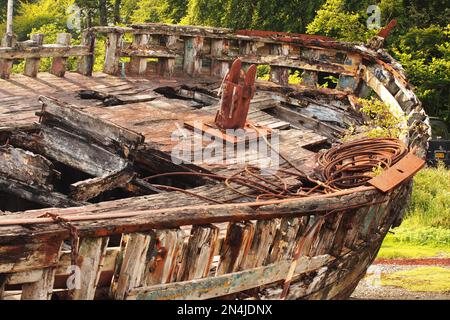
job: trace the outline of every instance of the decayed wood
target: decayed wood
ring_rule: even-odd
[[[80,201],[85,201],[96,197],[104,192],[120,187],[124,186],[128,183],[135,177],[135,173],[131,169],[120,170],[106,176],[99,177],[75,183],[70,186],[71,190],[70,195],[73,199]]]
[[[87,46],[81,45],[67,46],[63,46],[55,44],[43,44],[38,48],[34,47],[12,48],[8,47],[4,48],[0,48],[0,58],[8,60],[21,59],[38,59],[45,58],[68,57],[85,57],[90,55],[90,52]]]
[[[120,271],[115,277],[112,282],[111,288],[111,292],[114,298],[120,300],[125,298],[130,290],[141,285],[143,278],[146,265],[148,261],[148,252],[151,241],[154,236],[153,232],[148,233],[138,233],[130,234],[127,238],[123,254],[122,253],[123,259],[118,267]]]
[[[229,63],[225,61],[221,61],[218,59],[228,52],[228,40],[218,39],[212,39],[211,42],[211,75],[216,76],[222,78],[228,73],[229,67]]]
[[[79,110],[74,106],[49,97],[41,96],[39,99],[43,105],[44,116],[42,121],[45,123],[45,116],[48,114],[62,122],[70,127],[80,131],[85,132],[87,136],[91,136],[98,141],[106,145],[111,144],[110,140],[113,140],[130,148],[144,141],[144,137],[142,135],[108,121],[99,118],[85,112]]]
[[[20,181],[0,175],[0,190],[4,191],[8,193],[13,194],[23,199],[46,206],[59,208],[70,207],[77,207],[82,206],[87,204],[85,202],[73,200],[61,193],[55,192],[49,188],[44,186],[31,185],[27,182]]]
[[[296,217],[292,218],[285,218],[281,220],[280,228],[277,230],[270,254],[267,261],[269,263],[273,263],[282,260],[292,258],[295,249],[298,242],[299,235],[301,235],[305,229],[308,221],[308,217]]]
[[[54,57],[52,63],[52,67],[51,65],[50,73],[51,73],[59,77],[64,77],[67,67],[67,58],[63,57]],[[71,41],[71,34],[67,33],[61,33],[57,34],[56,44],[64,46],[69,46]]]
[[[316,240],[312,247],[310,252],[308,254],[309,256],[313,256],[325,254],[329,254],[334,244],[335,238],[337,234],[338,229],[343,217],[344,213],[340,212],[326,218],[324,224],[316,237]]]
[[[281,67],[273,65],[270,70],[270,80],[283,86],[288,85],[289,81],[289,68]],[[289,54],[290,45],[272,45],[271,48],[271,54],[276,55],[287,57]]]
[[[24,150],[19,148],[15,148],[11,146],[0,147],[0,175],[11,178],[33,185],[50,185],[54,177],[53,166],[51,162],[43,157]]]
[[[280,222],[279,219],[272,219],[270,220],[261,220],[257,222],[255,227],[255,231],[251,245],[249,249],[248,254],[243,261],[241,265],[241,269],[249,269],[262,266],[264,265],[268,256],[276,234],[277,227]]]
[[[106,49],[105,62],[103,71],[107,74],[115,75],[119,74],[120,70],[120,60],[122,40],[122,34],[113,32],[107,34]]]
[[[71,298],[75,300],[93,300],[94,298],[102,266],[104,260],[109,239],[107,236],[103,238],[84,238],[80,239],[80,242],[77,259],[77,264],[80,274],[79,284],[80,286],[71,292]]]
[[[260,206],[256,211],[247,204],[230,204],[191,206],[150,210],[142,211],[138,213],[125,212],[114,214],[115,219],[100,220],[104,215],[89,213],[89,220],[99,220],[94,224],[89,221],[80,221],[86,218],[81,214],[74,214],[66,217],[71,221],[77,221],[78,232],[80,236],[94,236],[98,234],[107,235],[156,229],[168,229],[186,225],[195,225],[211,223],[233,222],[279,218],[294,216],[310,215],[314,212],[332,211],[341,209],[345,206],[353,206],[364,205],[380,196],[380,192],[370,187],[363,187],[348,191],[338,192],[332,195],[315,196],[304,198],[274,201],[264,206],[264,202],[253,204]],[[39,231],[49,233],[67,234],[66,230],[53,225],[40,224]],[[18,239],[26,233],[21,229],[9,231],[8,239]],[[14,216],[14,223],[18,223],[17,219],[20,219],[20,224],[37,223],[36,219],[22,219]],[[10,217],[0,217],[0,224],[11,224]],[[48,218],[39,218],[39,222],[54,222]],[[2,240],[2,235],[0,231],[0,244]],[[120,226],[120,232],[117,231]]]
[[[147,57],[142,57],[134,55],[131,55],[130,64],[130,70],[132,74],[142,75],[146,73],[147,67]],[[133,41],[132,46],[140,47],[144,47],[147,45],[148,41],[148,35],[144,34],[135,34],[134,37]]]
[[[184,299],[188,300],[209,299],[223,296],[247,290],[283,280],[291,265],[291,261],[281,261],[276,263],[265,266],[208,278],[196,279],[189,281],[172,283],[133,289],[128,296],[128,299],[147,300],[175,300]],[[311,258],[306,257],[299,262],[296,273],[305,273],[313,271],[332,261],[332,257],[327,255]]]
[[[40,64],[40,58],[27,58],[25,61],[24,75],[31,77],[36,77],[38,73]],[[35,42],[38,47],[42,46],[44,39],[44,35],[42,34],[32,34],[31,36],[31,40]]]
[[[82,38],[82,44],[87,52],[87,55],[81,57],[79,61],[78,68],[78,72],[86,76],[92,76],[93,69],[94,65],[95,53],[94,55],[95,47],[95,33],[90,31],[84,31]]]
[[[3,300],[4,293],[7,280],[8,279],[8,275],[4,274],[0,274],[0,300]]]
[[[217,270],[217,275],[220,275],[239,271],[239,267],[248,254],[253,238],[255,226],[250,222],[240,222],[236,223],[230,223],[228,226],[227,234],[222,246],[220,254],[220,261]]]
[[[180,229],[172,229],[168,230],[155,230],[155,236],[150,247],[152,251],[151,253],[151,257],[144,271],[143,281],[142,284],[146,286],[168,283],[174,281],[176,276],[175,272],[176,266],[181,257],[185,237],[184,232]]]
[[[202,66],[201,54],[203,49],[203,37],[190,37],[185,39],[185,46],[184,61],[183,68],[186,73],[193,76],[200,74]]]
[[[63,130],[56,128],[51,129],[41,126],[40,134],[36,134],[30,135],[22,133],[16,133],[11,136],[11,143],[16,146],[29,150],[37,154],[41,154],[48,158],[53,159],[84,172],[96,176],[103,176],[126,167],[126,161],[118,156],[98,146],[87,141],[81,137]]]
[[[202,278],[209,275],[211,266],[214,256],[215,249],[217,242],[219,233],[219,229],[212,225],[204,225],[202,226],[194,226],[191,231],[191,235],[186,248],[184,251],[183,256],[177,277],[177,281],[184,281]]]
[[[0,59],[0,78],[3,79],[9,79],[11,72],[13,63],[13,59]],[[2,47],[12,47],[15,45],[16,39],[14,35],[9,33],[7,33],[3,38],[1,43]]]
[[[53,292],[53,288],[55,273],[55,268],[48,268],[43,271],[42,278],[36,282],[23,284],[22,288],[22,292],[21,299],[24,300],[50,300]]]
[[[44,270],[42,269],[35,269],[37,270],[32,270],[15,273],[9,274],[6,281],[7,284],[10,285],[18,284],[31,283],[39,281],[43,276]]]

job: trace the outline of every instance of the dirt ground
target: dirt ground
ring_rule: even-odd
[[[450,259],[396,259],[394,260],[380,260],[370,267],[366,276],[360,283],[350,299],[357,300],[450,300],[450,292],[424,292],[410,291],[399,287],[389,286],[382,286],[379,279],[381,274],[387,274],[399,271],[409,270],[431,265],[438,266],[450,269]]]

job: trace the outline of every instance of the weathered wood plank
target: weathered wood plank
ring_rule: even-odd
[[[52,191],[48,188],[41,186],[30,185],[28,182],[23,182],[19,181],[0,175],[0,189],[8,193],[13,194],[19,197],[19,198],[28,200],[35,203],[41,204],[45,206],[60,208],[61,207],[77,207],[82,206],[87,204],[85,202],[77,201],[71,199],[64,194]]]
[[[83,181],[75,183],[70,186],[71,190],[70,197],[78,201],[85,201],[94,198],[99,195],[107,191],[112,190],[116,188],[125,186],[128,183],[134,178],[136,174],[130,169],[123,170],[117,171],[111,174],[106,176],[98,177]]]
[[[51,162],[45,158],[19,148],[15,148],[11,146],[2,146],[0,149],[0,175],[11,178],[33,185],[50,185],[54,177],[53,166]]]
[[[41,96],[39,99],[43,105],[43,111],[57,118],[70,127],[78,130],[82,130],[88,133],[97,140],[108,145],[111,139],[131,148],[144,141],[144,137],[140,134],[128,129],[115,124],[109,121],[101,119],[91,114],[79,110],[74,106],[49,97]],[[45,123],[45,114],[43,118],[43,123]]]
[[[111,285],[111,292],[113,297],[118,300],[121,300],[125,298],[130,290],[141,285],[143,279],[144,273],[148,259],[148,252],[151,241],[154,236],[153,231],[148,233],[138,233],[130,234],[127,238],[123,254],[123,260],[119,260],[120,266],[118,266],[119,273],[114,278]]]
[[[50,300],[53,292],[53,288],[55,273],[55,268],[48,268],[43,271],[42,278],[36,282],[23,284],[22,288],[22,292],[21,299],[24,300]]]
[[[220,254],[220,259],[216,274],[219,275],[239,271],[239,267],[248,254],[253,239],[255,228],[254,224],[250,222],[240,222],[236,223],[230,223],[228,226],[227,233],[222,246]]]
[[[201,226],[194,226],[191,231],[191,235],[189,241],[185,250],[184,250],[182,262],[177,277],[177,281],[184,281],[206,277],[209,275],[211,266],[214,256],[215,249],[217,242],[219,233],[219,229],[212,225],[205,225]]]
[[[41,154],[48,158],[53,159],[72,167],[94,176],[101,176],[106,175],[126,167],[126,160],[106,150],[87,141],[81,137],[63,130],[56,128],[50,129],[41,125],[40,134],[36,134],[30,135],[18,132],[11,136],[11,143],[16,146],[29,150],[37,154]]]
[[[78,252],[77,263],[80,272],[79,287],[72,291],[70,297],[74,300],[94,300],[96,289],[104,259],[105,259],[106,250],[109,240],[108,236],[103,238],[81,238]]]
[[[184,232],[180,229],[173,229],[169,230],[155,230],[155,236],[150,247],[152,251],[150,260],[149,261],[144,272],[143,281],[143,285],[147,286],[172,282],[175,278],[176,265],[179,261],[181,257],[185,236]]]
[[[167,284],[148,287],[138,288],[131,291],[126,299],[149,300],[190,300],[209,299],[223,296],[259,287],[268,284],[283,280],[291,265],[291,261],[281,261],[264,267],[260,267],[213,277],[182,282],[171,283]],[[310,272],[315,270],[332,261],[331,256],[323,256],[321,257],[305,258],[301,260],[297,267],[296,274]]]
[[[276,234],[277,227],[280,222],[279,219],[272,219],[270,220],[261,220],[257,222],[255,227],[255,231],[251,245],[249,249],[248,254],[243,261],[241,265],[241,269],[249,269],[262,266],[264,265],[268,256]]]

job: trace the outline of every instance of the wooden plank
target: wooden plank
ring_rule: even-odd
[[[111,291],[113,296],[116,300],[120,300],[124,299],[129,291],[134,288],[140,286],[143,280],[144,273],[148,260],[148,252],[151,241],[154,236],[153,231],[148,233],[136,233],[130,234],[127,238],[123,253],[119,256],[123,256],[123,260],[118,260],[119,265],[117,266],[120,271],[118,275],[115,275],[111,285]]]
[[[109,121],[101,119],[91,114],[79,110],[74,106],[49,97],[42,96],[38,99],[43,103],[43,111],[57,118],[72,128],[85,131],[94,137],[99,141],[105,143],[107,146],[109,140],[114,140],[131,148],[144,141],[144,137],[140,134],[128,129],[115,124]],[[43,120],[45,123],[45,114]]]
[[[185,39],[185,49],[184,58],[183,69],[188,75],[193,76],[200,74],[202,66],[201,54],[203,49],[203,37],[190,37]]]
[[[116,171],[106,176],[98,177],[75,183],[70,186],[70,197],[78,201],[85,201],[94,198],[99,195],[107,191],[112,190],[116,188],[124,186],[132,180],[137,175],[130,169],[126,169],[122,170]]]
[[[23,199],[46,206],[59,208],[63,207],[74,207],[86,205],[86,202],[76,201],[71,199],[64,194],[52,191],[48,188],[42,187],[44,186],[31,185],[27,182],[23,182],[15,180],[11,178],[0,175],[0,190],[4,191],[8,193],[13,194]]]
[[[36,282],[23,284],[22,288],[22,292],[21,299],[24,300],[50,300],[53,292],[53,288],[55,273],[55,268],[48,268],[43,271],[42,278]]]
[[[302,233],[305,229],[308,221],[308,217],[294,217],[292,218],[287,218],[281,219],[280,227],[277,231],[274,240],[267,262],[272,263],[286,259],[292,258],[295,249],[298,243],[298,235]]]
[[[215,298],[259,287],[282,280],[283,280],[291,265],[291,261],[283,261],[263,267],[260,267],[214,277],[199,279],[141,288],[137,288],[131,291],[126,299],[147,300],[195,300]],[[318,269],[333,259],[329,256],[310,258],[306,257],[300,261],[296,273],[307,273]]]
[[[83,45],[66,46],[62,46],[57,44],[42,44],[39,48],[33,47],[29,47],[17,49],[15,48],[0,48],[0,58],[9,60],[18,59],[39,59],[43,58],[68,57],[78,57],[76,56],[84,57],[89,56],[90,52],[88,47]]]
[[[28,58],[25,60],[24,75],[35,78],[37,75],[39,71],[40,61],[40,57],[36,57],[38,58]],[[44,39],[45,35],[41,34],[32,34],[31,36],[31,40],[35,42],[37,46],[42,46]]]
[[[279,219],[272,219],[270,220],[261,220],[256,223],[255,231],[253,239],[247,255],[243,261],[241,265],[241,269],[249,269],[262,266],[264,265],[268,256],[276,234],[277,227],[280,222]]]
[[[211,265],[213,261],[215,249],[217,242],[219,233],[219,229],[212,225],[205,225],[201,226],[194,226],[191,231],[191,235],[189,241],[185,250],[184,249],[183,257],[177,277],[177,281],[184,281],[206,277],[210,274]]]
[[[220,259],[216,274],[220,275],[239,271],[239,267],[248,254],[254,234],[255,228],[254,224],[250,222],[240,222],[236,223],[230,223],[228,226],[227,233],[222,246],[220,254]]]
[[[151,257],[144,272],[143,281],[143,285],[147,286],[168,283],[174,281],[176,277],[175,269],[178,262],[180,261],[185,237],[184,231],[180,229],[172,229],[168,230],[156,230],[154,240],[151,245]]]
[[[41,130],[39,135],[30,135],[22,133],[16,133],[11,136],[11,143],[14,145],[55,160],[94,176],[103,176],[124,168],[128,165],[126,160],[72,133],[55,128],[49,129],[41,125]]]
[[[25,182],[32,185],[50,185],[54,177],[53,166],[51,162],[45,158],[39,155],[37,155],[19,148],[15,148],[11,146],[2,146],[0,149],[0,175],[12,178],[22,182]]]
[[[63,57],[55,57],[52,61],[52,65],[50,71],[50,73],[59,77],[64,77],[67,67],[67,58]],[[70,46],[71,41],[71,37],[72,37],[70,33],[60,33],[58,34],[57,35],[56,44],[64,46]]]
[[[3,79],[9,79],[12,69],[13,63],[13,59],[0,59],[0,78]],[[11,47],[15,46],[16,42],[16,37],[12,34],[7,33],[2,39],[1,47]]]
[[[80,242],[77,259],[77,263],[80,273],[80,286],[71,292],[70,299],[77,300],[94,300],[96,289],[104,259],[105,259],[106,250],[109,240],[108,236],[103,238],[84,238],[80,239]]]
[[[7,279],[6,282],[8,285],[12,285],[36,282],[43,278],[44,274],[44,270],[42,269],[35,269],[37,270],[32,270],[15,273],[9,274]]]

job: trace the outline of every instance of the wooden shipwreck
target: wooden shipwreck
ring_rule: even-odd
[[[84,31],[82,45],[71,45],[70,34],[60,34],[56,44],[44,44],[45,35],[33,35],[30,41],[16,43],[10,34],[0,48],[0,141],[0,299],[288,299],[344,299],[349,297],[374,259],[388,230],[400,224],[411,194],[412,176],[424,163],[412,154],[423,156],[430,134],[428,119],[399,65],[380,45],[384,40],[379,37],[366,46],[339,42],[323,37],[260,31],[237,31],[215,28],[146,24],[127,27],[97,27]],[[256,138],[225,133],[212,126],[221,101],[219,90],[231,64],[238,57],[245,64],[270,66],[270,81],[257,81],[247,120],[265,152],[255,151],[251,142]],[[403,119],[403,144],[394,139],[360,140],[338,147],[349,128],[357,128],[365,123],[359,108],[358,97],[377,96],[388,105],[392,113]],[[238,140],[243,148],[231,159],[219,153],[211,159],[210,141],[202,140],[205,135],[220,142],[218,151],[230,144],[234,151]],[[94,73],[94,54],[104,43],[106,47],[103,72]],[[10,74],[16,60],[25,60],[24,74]],[[39,73],[39,65],[45,58],[51,62],[50,73]],[[174,152],[181,144],[200,140],[187,152]],[[298,85],[290,84],[289,77],[297,70],[303,81]],[[382,165],[382,176],[373,177],[366,170]],[[74,58],[78,58],[78,72],[65,71]],[[330,75],[338,82],[326,88],[322,85]],[[201,130],[190,124],[203,122]]]

